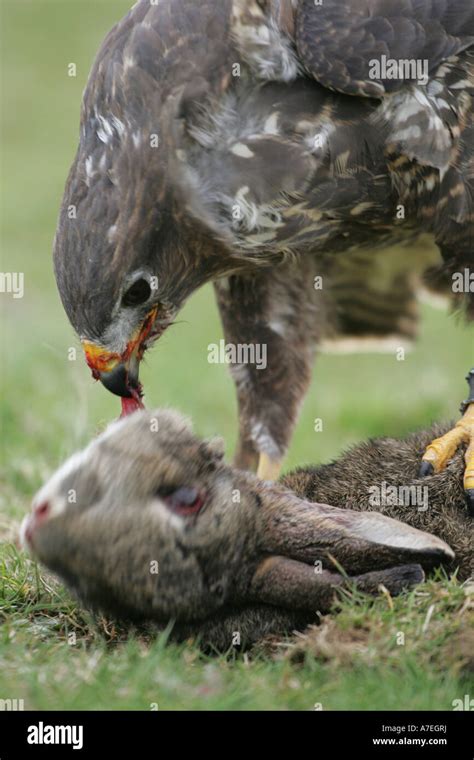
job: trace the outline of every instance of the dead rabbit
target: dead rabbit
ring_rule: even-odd
[[[85,605],[126,620],[151,621],[162,627],[173,621],[172,637],[200,636],[203,641],[222,649],[229,646],[236,631],[242,642],[251,643],[268,632],[279,633],[303,627],[331,609],[338,587],[351,586],[368,593],[378,593],[381,583],[393,596],[423,580],[425,571],[442,564],[451,570],[457,567],[461,580],[472,574],[472,518],[467,514],[463,490],[463,458],[459,453],[442,473],[418,480],[419,457],[430,440],[443,431],[438,427],[411,435],[404,440],[378,439],[356,446],[331,465],[304,468],[285,476],[278,484],[263,481],[224,462],[222,439],[202,440],[195,435],[188,420],[170,410],[142,410],[113,424],[84,450],[72,456],[40,490],[22,527],[23,540],[42,563],[63,579]]]

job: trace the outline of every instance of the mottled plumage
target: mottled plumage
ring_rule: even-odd
[[[414,337],[417,320],[415,294],[423,280],[451,292],[451,274],[472,265],[474,240],[474,7],[471,0],[328,0],[318,6],[311,0],[161,0],[156,6],[142,0],[108,34],[99,52],[84,95],[79,148],[68,179],[55,242],[55,270],[63,304],[84,345],[93,374],[118,395],[127,396],[138,386],[138,363],[144,351],[165,330],[187,298],[203,283],[214,280],[227,342],[268,344],[268,365],[265,373],[248,364],[232,366],[239,399],[241,435],[237,462],[250,466],[261,453],[278,462],[286,451],[310,377],[315,349],[322,341],[339,337]],[[420,85],[405,67],[398,79],[391,78],[385,59],[421,61],[427,80]],[[474,293],[459,294],[471,316],[474,312]],[[421,234],[438,245],[438,249],[415,245]],[[376,77],[371,67],[383,59],[385,68]],[[322,287],[315,289],[315,277],[322,277]]]

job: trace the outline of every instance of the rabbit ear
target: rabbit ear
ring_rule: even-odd
[[[376,512],[358,512],[301,500],[292,493],[269,488],[264,491],[263,508],[260,513],[260,536],[268,553],[282,555],[311,564],[318,560],[322,560],[324,566],[334,569],[339,564],[350,574],[408,563],[418,563],[427,568],[453,560],[454,554],[450,547],[439,538]]]
[[[377,593],[382,584],[393,596],[425,579],[421,566],[417,564],[405,565],[346,578],[340,574],[318,569],[307,564],[280,556],[271,556],[262,561],[255,572],[250,585],[250,596],[253,601],[272,605],[281,608],[328,612],[333,604],[336,587],[354,584],[359,590],[369,593]]]

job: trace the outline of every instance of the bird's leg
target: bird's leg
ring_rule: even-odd
[[[461,406],[462,417],[453,429],[441,437],[434,440],[427,448],[424,455],[420,471],[420,476],[426,476],[441,471],[462,444],[468,444],[465,456],[466,467],[464,477],[464,486],[469,513],[474,517],[474,369],[472,369],[466,378],[470,389],[469,396]]]
[[[256,472],[259,460],[259,454],[251,437],[247,422],[246,411],[245,395],[236,383],[239,418],[239,435],[236,450],[234,456],[234,466],[240,469]]]
[[[257,474],[258,477],[264,480],[277,480],[280,474],[281,467],[282,463],[282,459],[273,459],[267,454],[264,452],[260,454],[258,463]]]
[[[314,262],[309,256],[298,261],[258,270],[248,275],[233,275],[214,283],[225,336],[226,348],[237,360],[228,361],[236,387],[239,407],[239,436],[235,464],[241,468],[253,468],[258,463],[258,476],[266,480],[276,480],[293,431],[304,395],[309,384],[318,334],[324,322],[322,296],[314,287]]]

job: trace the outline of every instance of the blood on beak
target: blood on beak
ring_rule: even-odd
[[[147,316],[142,326],[131,339],[122,353],[112,352],[102,346],[87,340],[82,340],[86,361],[92,372],[93,377],[98,380],[112,393],[122,398],[122,415],[143,407],[141,400],[142,396],[142,389],[139,379],[139,364],[145,349],[144,343],[152,329],[157,312],[156,306]]]

